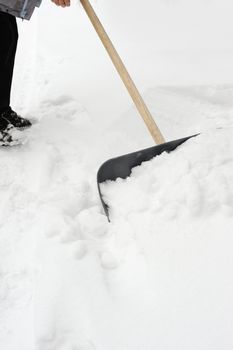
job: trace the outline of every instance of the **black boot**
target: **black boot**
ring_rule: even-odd
[[[4,119],[5,120],[14,127],[21,130],[29,127],[32,125],[30,121],[27,119],[23,118],[20,116],[9,107],[9,108],[0,114],[0,119]]]
[[[0,146],[9,146],[14,143],[14,141],[12,137],[11,132],[14,128],[12,124],[11,124],[6,120],[2,118],[0,118]]]

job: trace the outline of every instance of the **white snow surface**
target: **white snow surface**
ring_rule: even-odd
[[[230,350],[233,346],[233,160],[233,77],[232,58],[233,54],[232,1],[148,0],[143,4],[130,0],[117,2],[100,0],[93,3],[120,52],[166,139],[170,140],[199,133],[170,154],[165,153],[134,169],[130,178],[102,185],[102,190],[110,208],[111,224],[107,220],[100,203],[96,183],[96,173],[101,164],[107,159],[152,146],[153,142],[130,100],[80,6],[76,3],[68,10],[59,9],[45,1],[30,22],[19,22],[20,38],[12,97],[13,107],[23,115],[32,119],[34,124],[31,130],[23,132],[23,146],[0,149],[0,350],[187,350]]]

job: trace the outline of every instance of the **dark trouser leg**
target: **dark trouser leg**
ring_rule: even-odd
[[[15,17],[5,13],[0,12],[0,113],[8,107],[10,106],[10,99],[12,79],[13,75],[14,63],[17,46],[18,36],[17,23]]]

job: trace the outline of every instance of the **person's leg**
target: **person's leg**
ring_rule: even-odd
[[[10,106],[10,99],[12,79],[13,75],[14,63],[17,46],[18,36],[17,23],[15,17],[5,13],[0,12],[0,114]]]
[[[31,122],[28,120],[19,116],[18,114],[11,109],[10,105],[10,101],[11,89],[14,66],[16,50],[17,50],[18,34],[17,24],[16,19],[14,16],[1,12],[0,13],[0,131],[5,130],[4,128],[6,124],[21,129],[31,126]]]

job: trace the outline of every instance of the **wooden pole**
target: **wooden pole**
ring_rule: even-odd
[[[90,0],[80,0],[81,3],[94,27],[97,33],[109,55],[123,82],[125,85],[136,107],[144,121],[148,129],[156,144],[160,144],[166,142],[163,136],[155,122],[150,112],[138,90],[120,57],[112,43],[104,28],[89,1]]]

